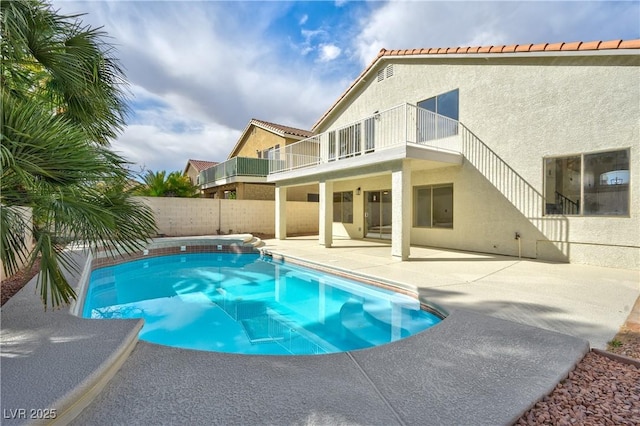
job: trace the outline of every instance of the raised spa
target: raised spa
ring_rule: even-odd
[[[428,328],[441,321],[442,315],[422,309],[419,301],[413,297],[356,281],[266,257],[259,254],[195,253],[148,258],[96,269],[92,272],[83,308],[84,318],[142,318],[146,321],[139,336],[142,340],[159,344],[190,349],[247,354],[292,355],[320,354],[356,350],[392,342]]]

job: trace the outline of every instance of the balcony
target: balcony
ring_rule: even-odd
[[[199,176],[199,183],[203,189],[235,182],[266,182],[266,177],[269,172],[269,159],[264,159],[241,157],[235,157],[222,163],[220,163],[201,172]]]
[[[274,151],[274,159],[269,164],[269,181],[280,180],[279,174],[296,171],[301,175],[309,174],[309,168],[326,171],[353,166],[369,165],[398,158],[415,158],[447,163],[460,163],[462,157],[458,121],[409,104],[403,104],[342,127],[325,132],[286,146]]]

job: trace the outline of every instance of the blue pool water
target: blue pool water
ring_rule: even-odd
[[[142,318],[146,321],[139,338],[146,341],[170,346],[201,350],[250,354],[290,355],[319,354],[354,350],[385,344],[431,327],[441,321],[438,316],[420,309],[418,299],[284,262],[273,261],[258,254],[200,253],[149,258],[97,269],[92,272],[83,310],[84,318]]]

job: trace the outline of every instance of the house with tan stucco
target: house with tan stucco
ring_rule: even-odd
[[[228,156],[227,160],[207,168],[199,173],[198,183],[201,187],[204,197],[225,199],[274,200],[275,194],[275,184],[266,181],[269,173],[269,162],[277,159],[280,149],[309,137],[314,133],[305,130],[256,119],[251,119]],[[318,201],[318,188],[317,183],[305,186],[299,186],[289,192],[288,201]]]
[[[200,173],[205,170],[218,164],[217,162],[203,160],[189,159],[183,171],[183,176],[187,176],[191,184],[196,186],[200,186]]]
[[[287,192],[310,185],[319,185],[319,242],[329,249],[336,238],[389,240],[389,254],[405,261],[410,258],[412,245],[426,246],[555,261],[640,269],[640,40],[611,41],[401,50],[383,50],[312,127],[313,136],[274,149],[267,182],[275,184],[276,238],[287,238]]]

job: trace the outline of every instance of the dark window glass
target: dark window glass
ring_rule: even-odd
[[[584,215],[629,215],[629,181],[630,175],[628,150],[600,153],[584,154],[584,180],[583,184],[584,194]]]
[[[353,192],[349,191],[350,192],[342,192],[342,223],[353,223]]]
[[[446,186],[444,187],[434,187],[432,192],[433,204],[432,208],[433,216],[433,227],[448,228],[453,228],[453,186]]]
[[[431,188],[417,188],[415,194],[415,203],[414,226],[419,227],[431,227]]]
[[[437,99],[437,113],[444,116],[457,120],[458,120],[459,116],[459,90],[457,89],[438,96]]]
[[[570,157],[545,159],[545,186],[546,214],[580,215],[580,190],[581,156],[572,156]]]
[[[342,195],[341,191],[333,194],[333,222],[341,222],[342,216]]]
[[[414,195],[414,227],[424,227],[453,228],[453,185],[440,185],[438,186],[428,186],[415,188]]]
[[[544,159],[545,214],[550,214],[595,216],[600,215],[629,215],[629,189],[630,163],[628,150],[613,151]]]
[[[423,109],[457,120],[459,119],[459,90],[457,89],[419,102],[417,106]]]
[[[333,221],[336,222],[349,223],[353,223],[353,191],[347,191],[345,192],[337,192],[333,194]]]
[[[425,109],[432,112],[436,113],[436,97],[432,97],[434,98],[427,99],[422,101],[418,103],[418,107]]]

